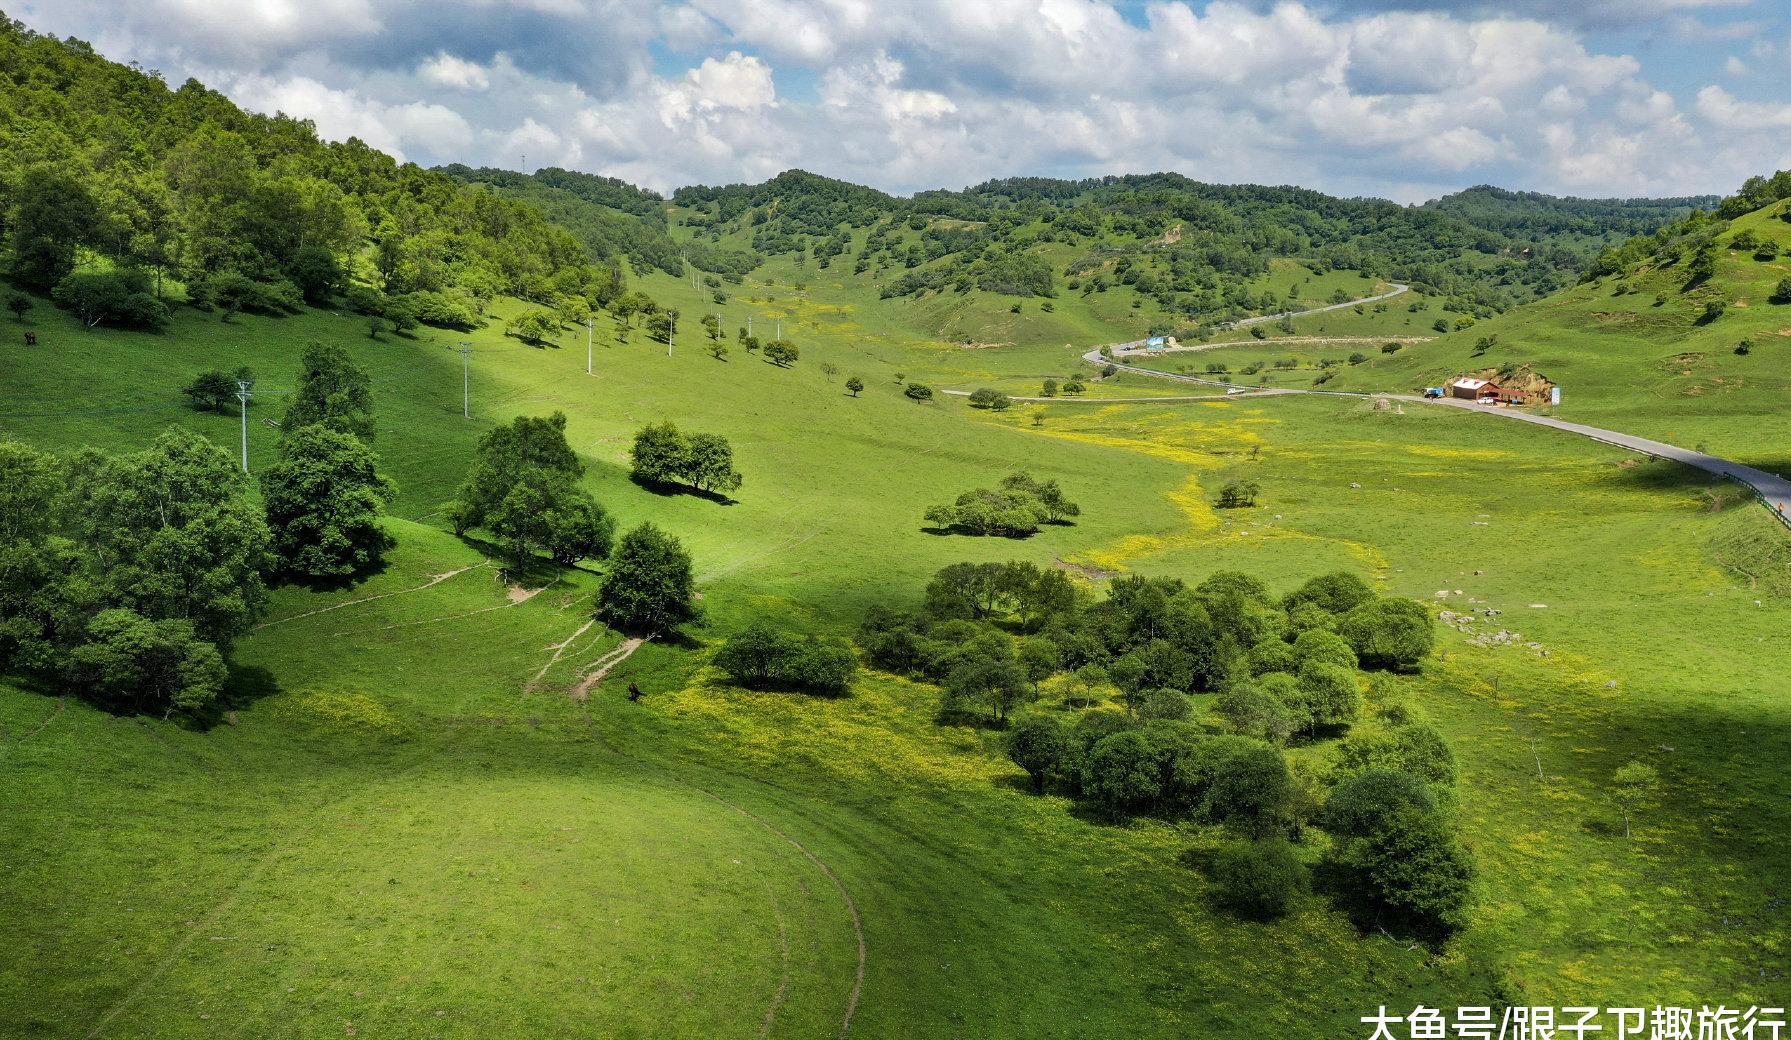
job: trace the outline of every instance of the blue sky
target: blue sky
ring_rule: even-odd
[[[1512,0],[1493,2],[1102,0],[665,0],[154,0],[30,1],[14,14],[37,30],[84,37],[111,57],[161,69],[172,81],[194,75],[251,108],[308,117],[330,138],[353,136],[417,162],[569,167],[623,177],[662,190],[689,183],[758,180],[794,166],[902,192],[1016,175],[1077,176],[1171,170],[1209,181],[1287,183],[1414,202],[1480,182],[1580,196],[1727,193],[1746,176],[1791,166],[1791,11],[1783,0]]]

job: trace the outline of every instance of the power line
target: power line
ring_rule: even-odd
[[[249,473],[248,452],[248,432],[247,415],[248,403],[251,396],[251,383],[244,379],[236,379],[237,395],[239,402],[239,412],[241,420],[241,455],[242,469],[245,474]]]

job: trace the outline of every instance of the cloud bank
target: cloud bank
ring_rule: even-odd
[[[1727,192],[1748,175],[1791,165],[1791,103],[1748,70],[1784,62],[1791,34],[1747,19],[1741,53],[1708,55],[1708,77],[1684,98],[1655,84],[1643,60],[1595,43],[1601,26],[1651,24],[1667,34],[1714,10],[1750,16],[1747,0],[1656,0],[1619,4],[1300,3],[1152,2],[1123,10],[1097,0],[905,0],[685,0],[656,4],[601,0],[252,0],[223,6],[202,0],[99,0],[25,8],[20,17],[34,28],[91,39],[107,56],[202,79],[250,108],[312,118],[326,138],[357,137],[412,161],[582,168],[666,190],[682,184],[757,180],[793,166],[902,192],[1013,175],[1083,176],[1172,169],[1202,180],[1285,183],[1414,201],[1480,181],[1561,193],[1619,195]],[[1744,35],[1710,27],[1709,40]]]

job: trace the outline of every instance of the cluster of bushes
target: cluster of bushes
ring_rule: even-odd
[[[715,656],[714,663],[740,685],[750,688],[795,690],[831,695],[847,694],[858,669],[857,657],[850,646],[838,640],[794,636],[762,623],[756,623],[729,638]]]
[[[1004,411],[1012,406],[1012,399],[1007,395],[992,388],[979,388],[971,393],[968,400],[973,407],[982,408],[997,411]]]
[[[332,578],[354,573],[376,562],[391,540],[378,520],[392,491],[363,442],[373,435],[367,379],[338,349],[312,344],[303,354],[299,382],[282,424],[278,458],[261,475],[259,505],[235,457],[194,432],[173,428],[142,451],[117,456],[89,450],[65,461],[16,443],[0,442],[0,669],[59,681],[109,708],[162,713],[204,711],[222,693],[231,643],[260,615],[273,577]],[[186,389],[197,405],[218,407],[236,392],[235,378],[216,372],[201,375]]]
[[[1018,537],[1034,534],[1043,523],[1063,523],[1080,514],[1079,506],[1067,499],[1056,480],[1039,481],[1022,471],[1005,477],[995,489],[975,489],[959,495],[955,502],[930,507],[922,518],[936,529],[960,531],[968,534]]]
[[[1061,689],[1067,702],[1092,701],[1092,690],[1116,689],[1133,717],[1175,720],[1189,715],[1188,693],[1218,694],[1216,713],[1228,732],[1273,744],[1334,734],[1350,724],[1359,713],[1358,668],[1410,669],[1432,650],[1435,626],[1424,606],[1408,599],[1378,596],[1359,578],[1346,572],[1317,577],[1281,598],[1247,575],[1224,571],[1191,588],[1177,579],[1117,578],[1104,599],[1093,600],[1063,572],[1022,562],[951,565],[934,575],[918,611],[872,610],[859,629],[858,642],[876,668],[941,683],[948,716],[978,706],[997,722],[1047,688]],[[1363,745],[1362,757],[1397,755],[1401,751]]]
[[[56,682],[110,708],[161,714],[200,710],[214,702],[223,689],[230,643],[256,619],[266,600],[264,575],[272,566],[268,525],[250,497],[248,480],[231,457],[195,433],[174,429],[143,451],[116,456],[89,450],[65,461],[15,442],[0,442],[0,669]]]
[[[631,451],[632,475],[637,482],[656,486],[681,485],[712,494],[725,494],[739,488],[744,480],[734,467],[731,446],[721,435],[700,433],[687,435],[667,421],[645,427],[636,433]]]
[[[122,268],[103,272],[82,271],[72,272],[58,281],[51,291],[52,301],[71,312],[89,328],[102,324],[128,328],[161,329],[170,321],[168,308],[151,292],[149,275],[139,268]]]
[[[1314,883],[1313,860],[1320,888],[1361,923],[1434,939],[1461,924],[1474,873],[1448,816],[1456,770],[1452,753],[1436,730],[1399,705],[1385,705],[1361,723],[1361,666],[1409,667],[1430,650],[1432,621],[1415,602],[1378,597],[1352,574],[1324,575],[1279,598],[1249,576],[1223,572],[1192,588],[1173,580],[1119,578],[1099,601],[1058,571],[1011,564],[957,564],[938,572],[917,612],[872,611],[857,638],[873,666],[941,684],[941,721],[964,721],[975,712],[998,725],[1011,718],[1006,750],[1039,790],[1066,794],[1111,820],[1143,815],[1222,828],[1222,843],[1206,865],[1218,901],[1244,915],[1268,918],[1287,912]],[[1080,712],[1024,707],[1050,688],[1065,692],[1064,707],[1106,700],[1116,690],[1123,703]],[[1281,748],[1293,739],[1324,743],[1325,755],[1291,767]],[[1218,693],[1211,710],[1196,712],[1189,693]]]

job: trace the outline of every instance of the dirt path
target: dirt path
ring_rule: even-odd
[[[587,700],[591,691],[616,667],[624,662],[648,640],[630,637],[613,649],[588,664],[576,682],[570,694],[573,700],[581,702]]]
[[[355,605],[425,590],[467,571],[479,569],[489,566],[491,561],[487,560],[478,564],[470,565],[440,574],[432,576],[431,580],[423,584],[409,588],[372,596],[363,597],[285,617],[264,622],[256,626],[253,630],[258,631],[275,625],[310,617]]]
[[[557,644],[553,644],[549,647],[553,652],[548,660],[525,685],[524,692],[529,693],[535,690],[544,676],[563,656],[569,647],[596,624],[595,617],[587,620],[565,640]]]
[[[395,623],[359,631],[386,631],[466,618],[494,611],[509,609],[527,602],[542,591],[542,589],[523,589],[512,585],[506,594],[507,602],[456,614],[405,622]],[[355,634],[349,631],[331,633],[332,637]]]

